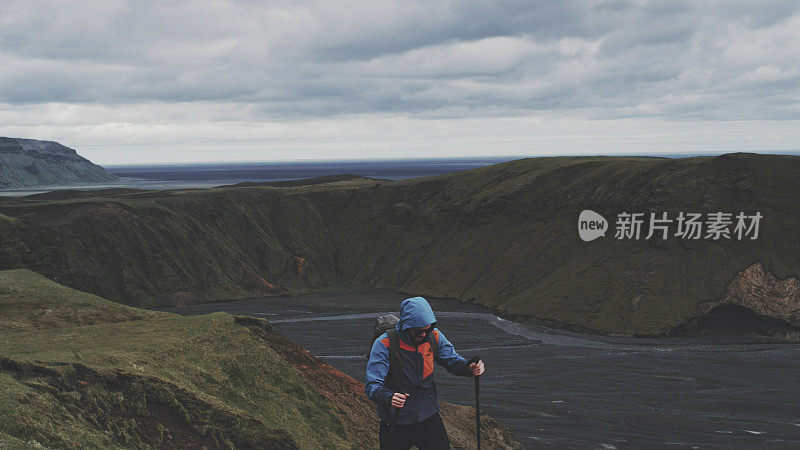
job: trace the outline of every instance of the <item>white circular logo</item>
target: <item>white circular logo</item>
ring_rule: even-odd
[[[608,222],[602,215],[590,210],[583,210],[580,214],[578,220],[578,232],[581,239],[586,242],[594,240],[602,236],[604,237],[606,232],[608,229]]]

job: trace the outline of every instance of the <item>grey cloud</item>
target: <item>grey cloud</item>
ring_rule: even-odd
[[[800,3],[793,0],[774,0],[767,3],[749,1],[747,0],[737,0],[739,1],[716,2],[705,2],[700,9],[707,9],[707,12],[713,17],[717,17],[723,20],[735,20],[740,21],[745,24],[750,28],[761,28],[773,26],[787,19],[800,13]]]
[[[446,2],[447,8],[430,8],[436,12],[432,14],[421,13],[365,34],[323,45],[318,49],[321,59],[335,61],[364,60],[387,54],[395,54],[417,48],[458,41],[470,41],[496,37],[514,37],[527,36],[534,39],[555,40],[566,37],[596,38],[612,30],[615,25],[614,20],[595,15],[592,1],[531,2],[526,0],[494,1],[474,1]],[[362,19],[367,22],[371,19],[367,13]]]
[[[629,2],[561,1],[531,2],[526,0],[441,2],[423,1],[389,2],[344,0],[337,2],[139,2],[30,3],[9,1],[0,7],[0,101],[13,104],[68,103],[131,104],[147,102],[215,102],[247,105],[260,116],[300,117],[383,112],[416,115],[510,115],[538,111],[573,112],[594,117],[627,117],[632,114],[682,120],[687,117],[718,119],[745,117],[748,111],[774,118],[797,119],[800,67],[785,51],[800,46],[798,3],[789,0],[760,4],[744,1]]]

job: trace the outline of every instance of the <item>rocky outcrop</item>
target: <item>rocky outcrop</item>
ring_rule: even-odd
[[[761,262],[757,262],[739,273],[729,285],[724,299],[720,301],[704,303],[699,305],[700,312],[705,313],[723,304],[735,304],[743,306],[764,316],[783,320],[796,327],[800,327],[800,282],[795,276],[782,280],[765,271]]]
[[[273,293],[279,290],[278,287],[266,281],[265,279],[249,269],[243,264],[239,264],[250,283],[253,293],[257,295],[263,295]]]
[[[303,279],[305,277],[308,267],[308,263],[307,259],[301,257],[295,256],[294,259],[295,269],[297,274],[299,278]]]
[[[117,177],[109,173],[101,167],[78,155],[75,150],[62,145],[56,142],[4,137],[0,137],[0,188],[14,188],[30,186],[79,184],[108,182],[117,180]]]

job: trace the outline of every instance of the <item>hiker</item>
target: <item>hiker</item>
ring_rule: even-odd
[[[470,363],[464,358],[457,354],[453,346],[436,327],[436,319],[428,302],[423,297],[413,297],[401,302],[400,317],[395,329],[382,334],[373,342],[367,367],[365,392],[368,398],[376,404],[380,423],[379,437],[381,449],[409,449],[413,444],[422,449],[450,449],[450,443],[439,412],[436,386],[433,379],[434,360],[457,376],[480,376],[484,371],[483,361]],[[390,357],[392,341],[399,343],[396,351],[400,358],[390,366]]]

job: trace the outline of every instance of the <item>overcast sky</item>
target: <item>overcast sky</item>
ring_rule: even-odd
[[[719,153],[734,151],[784,152],[800,150],[800,3],[796,1],[431,1],[218,1],[64,1],[0,0],[0,136],[57,140],[97,163],[236,161],[437,156],[602,154]]]

